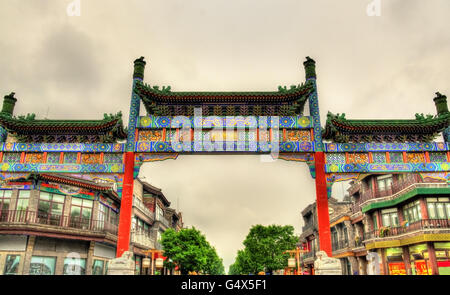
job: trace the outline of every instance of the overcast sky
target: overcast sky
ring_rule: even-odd
[[[127,125],[134,59],[144,55],[147,61],[144,81],[152,85],[171,85],[173,91],[219,91],[246,90],[274,91],[280,85],[298,84],[304,81],[303,62],[308,55],[316,60],[320,111],[324,126],[327,111],[347,114],[347,118],[414,118],[415,113],[435,114],[434,92],[450,94],[450,23],[448,19],[450,0],[381,0],[381,16],[367,16],[367,6],[373,0],[314,0],[226,0],[81,0],[81,16],[68,16],[67,7],[73,0],[1,0],[0,8],[0,95],[15,91],[18,99],[14,114],[36,113],[38,118],[102,119],[104,113],[122,112]],[[140,175],[155,186],[161,187],[169,200],[183,212],[185,225],[198,227],[217,249],[226,267],[231,264],[250,227],[255,224],[292,224],[299,235],[302,224],[300,211],[315,199],[315,187],[305,164],[279,160],[273,163],[262,163],[258,156],[181,156],[177,159],[144,165]]]

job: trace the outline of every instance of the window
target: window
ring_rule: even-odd
[[[334,242],[338,242],[338,234],[337,230],[333,227],[331,230],[331,235],[333,243]]]
[[[138,218],[134,217],[132,219],[132,230],[136,230],[137,224],[137,219]]]
[[[382,216],[382,220],[383,226],[387,226],[396,227],[398,226],[398,215],[396,207],[391,209],[382,210],[381,212]]]
[[[377,216],[375,212],[374,212],[372,216],[373,224],[373,229],[375,230],[379,229],[378,228]]]
[[[155,219],[159,221],[163,219],[163,212],[162,208],[158,205],[156,205],[156,210]]]
[[[50,257],[32,256],[29,274],[32,275],[54,275],[55,271],[56,257]]]
[[[417,201],[410,203],[405,206],[404,207],[403,212],[405,221],[408,221],[409,223],[418,221],[422,219],[420,204],[420,202],[418,199]]]
[[[118,222],[118,214],[111,208],[107,206],[100,202],[99,204],[98,215],[99,224],[103,224],[102,225],[106,223],[109,224],[117,224]]]
[[[18,274],[18,270],[20,261],[20,255],[7,255],[5,265],[4,271],[4,275],[14,275]]]
[[[28,190],[20,190],[19,193],[17,201],[16,210],[24,210],[28,209],[29,199],[30,195],[30,191]]]
[[[66,258],[64,259],[64,263],[63,274],[66,275],[85,275],[86,265],[86,259],[71,257],[73,258]]]
[[[139,218],[135,217],[133,217],[132,225],[132,229],[136,232],[150,234],[150,231],[151,227],[144,221]]]
[[[427,203],[428,215],[430,219],[449,219],[450,217],[450,203],[449,198],[427,198]]]
[[[392,184],[392,175],[390,174],[388,175],[386,175],[377,177],[378,190],[383,191],[391,188]]]
[[[98,210],[98,226],[101,228],[103,228],[105,223],[107,219],[107,214],[108,208],[101,203],[99,203]]]
[[[0,221],[7,221],[11,200],[12,191],[10,190],[0,190]]]
[[[65,197],[62,195],[52,194],[45,192],[40,192],[38,207],[38,215],[40,222],[48,224],[56,225],[60,225],[61,218],[63,214],[63,212]]]
[[[85,229],[89,228],[92,215],[93,201],[84,199],[76,198],[72,198],[71,210],[70,217],[71,226],[74,227]]]
[[[19,190],[19,194],[17,200],[16,207],[16,211],[20,211],[15,213],[15,221],[18,222],[24,222],[26,217],[26,212],[25,212],[28,208],[29,201],[30,195],[30,191],[28,190]]]
[[[157,241],[160,242],[161,238],[161,234],[162,236],[161,231],[157,231]]]
[[[11,199],[12,191],[10,190],[0,190],[0,211],[5,211],[9,210]]]
[[[102,260],[94,260],[93,264],[92,273],[94,275],[103,275],[104,273],[104,266],[105,262]]]
[[[348,232],[347,227],[344,226],[343,231],[343,239],[344,243],[348,243]]]

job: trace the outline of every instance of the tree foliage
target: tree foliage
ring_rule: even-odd
[[[173,262],[165,262],[166,266],[170,268],[178,265],[182,274],[187,274],[194,271],[198,273],[200,272],[206,274],[224,274],[224,269],[222,259],[218,256],[215,248],[210,245],[203,234],[194,227],[190,228],[184,228],[177,232],[172,229],[167,229],[162,235],[161,242],[165,256],[169,258]]]
[[[261,271],[270,272],[287,267],[287,262],[290,254],[282,254],[287,250],[295,249],[298,238],[293,233],[294,229],[292,226],[288,226],[268,225],[270,226],[255,225],[250,229],[249,233],[243,243],[245,247],[243,250],[239,250],[235,259],[235,263],[230,266],[229,273],[236,274],[256,274]]]

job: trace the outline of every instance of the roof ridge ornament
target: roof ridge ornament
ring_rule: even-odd
[[[447,97],[439,92],[435,92],[436,96],[433,100],[435,103],[435,104],[437,111],[437,115],[440,116],[444,115],[448,113],[449,113],[447,102]]]
[[[15,92],[11,92],[9,95],[5,95],[4,97],[3,106],[1,113],[7,116],[12,117],[15,105],[16,101],[17,103],[17,98],[13,97],[15,96]]]
[[[305,70],[306,79],[307,81],[310,79],[316,79],[315,62],[313,59],[308,56],[306,57],[306,61],[304,62],[303,63]]]
[[[144,59],[144,56],[141,56],[141,57],[135,60],[134,63],[134,68],[133,79],[139,79],[143,81],[146,62]]]

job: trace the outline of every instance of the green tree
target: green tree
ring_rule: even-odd
[[[241,258],[242,262],[239,262],[244,271],[250,270],[245,267],[249,267],[255,274],[260,271],[265,271],[271,273],[275,270],[286,268],[289,254],[283,254],[283,251],[295,249],[298,238],[293,234],[294,228],[291,226],[286,226],[270,225],[268,226],[256,225],[251,228],[249,233],[243,243],[245,246],[244,253]],[[239,252],[237,259],[239,261]]]
[[[190,228],[184,228],[177,232],[172,229],[167,229],[162,235],[161,242],[165,256],[172,260],[172,263],[168,262],[165,262],[168,267],[172,268],[175,264],[178,265],[182,274],[187,274],[192,271],[210,274],[220,274],[220,272],[224,273],[223,264],[216,251],[207,241],[204,235],[194,227]]]
[[[221,275],[225,274],[223,263],[223,260],[218,256],[215,248],[213,247],[212,246],[207,254],[207,262],[205,270],[204,269],[205,273],[213,275]]]
[[[257,261],[253,259],[247,248],[238,251],[236,259],[236,263],[239,269],[241,275],[242,274],[256,274],[264,269],[264,266]]]
[[[229,267],[229,269],[228,274],[231,275],[240,275],[241,273],[239,266],[236,262],[232,264]]]

